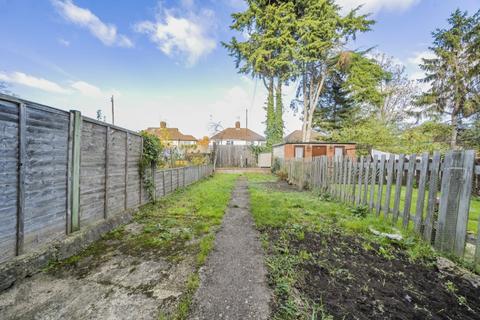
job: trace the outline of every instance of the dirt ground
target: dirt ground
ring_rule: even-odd
[[[304,239],[291,238],[287,243],[291,254],[300,254],[309,257],[295,267],[299,276],[295,286],[296,290],[324,308],[335,319],[480,319],[480,291],[462,278],[443,275],[435,266],[411,262],[400,247],[389,256],[381,255],[382,249],[378,244],[372,243],[368,247],[361,237],[346,236],[335,231],[329,234],[306,233]],[[278,229],[266,230],[272,243],[277,243],[280,233]],[[274,307],[279,307],[282,303],[277,303]]]

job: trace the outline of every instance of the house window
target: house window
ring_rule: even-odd
[[[226,144],[229,145],[233,145],[234,143],[235,142],[228,140],[230,141],[226,141]]]
[[[335,149],[335,157],[343,156],[344,154],[345,147],[341,146],[336,146]]]
[[[305,148],[304,146],[295,146],[294,153],[295,158],[298,159],[302,159],[304,158]]]

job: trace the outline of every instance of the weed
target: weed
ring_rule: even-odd
[[[370,211],[368,206],[357,206],[351,209],[352,216],[359,218],[366,218]]]

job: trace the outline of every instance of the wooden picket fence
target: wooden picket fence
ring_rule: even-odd
[[[425,240],[431,243],[436,249],[459,256],[473,258],[476,263],[480,264],[480,238],[477,233],[475,241],[468,246],[473,250],[465,250],[467,243],[467,226],[469,216],[473,177],[477,169],[474,165],[474,151],[450,151],[443,156],[436,151],[431,158],[427,152],[421,155],[395,155],[376,157],[361,157],[357,159],[344,157],[319,157],[311,161],[292,160],[282,162],[283,169],[288,175],[288,181],[302,188],[316,189],[328,194],[336,200],[356,206],[367,206],[372,212],[406,228],[411,228]]]

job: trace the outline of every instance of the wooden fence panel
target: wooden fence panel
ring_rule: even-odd
[[[107,200],[108,204],[108,217],[124,211],[125,207],[125,188],[126,190],[125,179],[126,147],[126,133],[122,131],[112,128],[110,128],[109,156],[108,179],[108,194],[109,196]]]
[[[90,225],[103,218],[105,213],[105,184],[106,148],[107,143],[105,138],[107,129],[106,127],[84,120],[82,125],[81,136],[81,154],[80,177],[80,211],[79,209],[80,223],[83,226]]]
[[[48,242],[62,237],[66,230],[67,188],[68,146],[68,138],[70,117],[69,113],[28,103],[26,110],[26,123],[25,150],[26,154],[24,166],[25,174],[25,199],[24,232],[25,252],[30,252]]]
[[[140,182],[139,165],[140,159],[142,152],[142,137],[130,134],[128,142],[128,155],[127,168],[128,172],[127,189],[127,208],[137,208],[140,204]]]
[[[18,176],[19,162],[19,152],[18,148],[19,144],[19,105],[8,101],[0,100],[0,131],[1,135],[0,152],[0,245],[0,263],[8,260],[16,255],[17,219]]]

